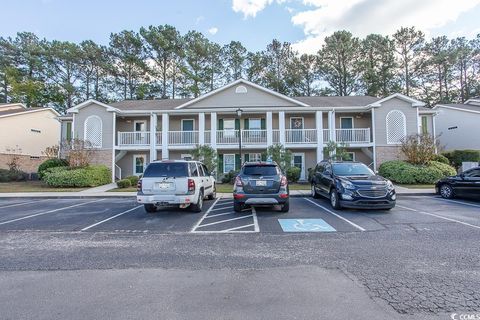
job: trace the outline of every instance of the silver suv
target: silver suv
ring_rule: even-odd
[[[205,165],[197,161],[175,160],[164,160],[160,161],[155,161],[149,164],[137,186],[137,202],[143,204],[147,212],[155,212],[159,206],[166,205],[179,205],[180,209],[189,207],[193,212],[201,212],[203,207],[203,202],[204,198],[213,199],[216,197],[215,180],[208,170]]]

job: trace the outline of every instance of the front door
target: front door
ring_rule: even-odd
[[[147,141],[147,133],[146,135],[147,127],[147,122],[144,120],[135,120],[134,123],[134,130],[135,140],[136,144],[148,144]]]
[[[133,174],[138,176],[143,174],[146,165],[145,156],[143,155],[134,155],[134,163]]]
[[[194,120],[192,119],[186,119],[182,120],[182,143],[185,144],[193,144],[194,142],[193,132],[194,130]]]
[[[296,142],[303,142],[304,138],[304,133],[303,128],[304,130],[304,119],[301,117],[291,117],[290,120],[291,136],[291,142],[295,143]]]
[[[300,180],[305,180],[305,168],[304,153],[293,153],[292,158],[292,166],[298,167],[301,171],[300,176]]]

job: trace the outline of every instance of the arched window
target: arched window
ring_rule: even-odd
[[[240,85],[236,87],[235,93],[240,94],[248,93],[247,92],[247,88],[245,86],[241,85]]]
[[[93,115],[88,117],[85,121],[84,128],[84,139],[85,141],[89,141],[94,148],[101,148],[102,146],[102,121],[100,117]]]
[[[387,114],[386,119],[386,126],[387,144],[400,144],[406,136],[406,118],[403,112],[398,110],[392,110]]]

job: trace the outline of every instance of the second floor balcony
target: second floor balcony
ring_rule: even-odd
[[[184,146],[191,147],[200,144],[214,144],[218,147],[238,145],[241,133],[241,141],[244,146],[252,146],[267,147],[271,139],[271,144],[284,144],[286,147],[295,145],[316,146],[319,142],[317,133],[317,129],[286,129],[283,133],[276,129],[270,131],[266,130],[218,130],[214,132],[214,139],[212,139],[212,131],[207,130],[202,133],[199,131],[168,131],[166,139],[164,139],[162,130],[155,132],[155,146],[162,146],[165,142],[170,146]],[[322,133],[323,143],[333,140],[339,143],[352,144],[350,145],[371,143],[371,132],[370,128],[357,128],[355,129],[323,129]],[[139,132],[117,132],[117,147],[149,147],[153,141],[151,133],[147,131]]]

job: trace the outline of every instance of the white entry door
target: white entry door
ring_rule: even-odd
[[[301,172],[300,176],[300,180],[305,180],[305,154],[303,153],[293,153],[292,156],[292,166],[294,166],[300,168]]]

